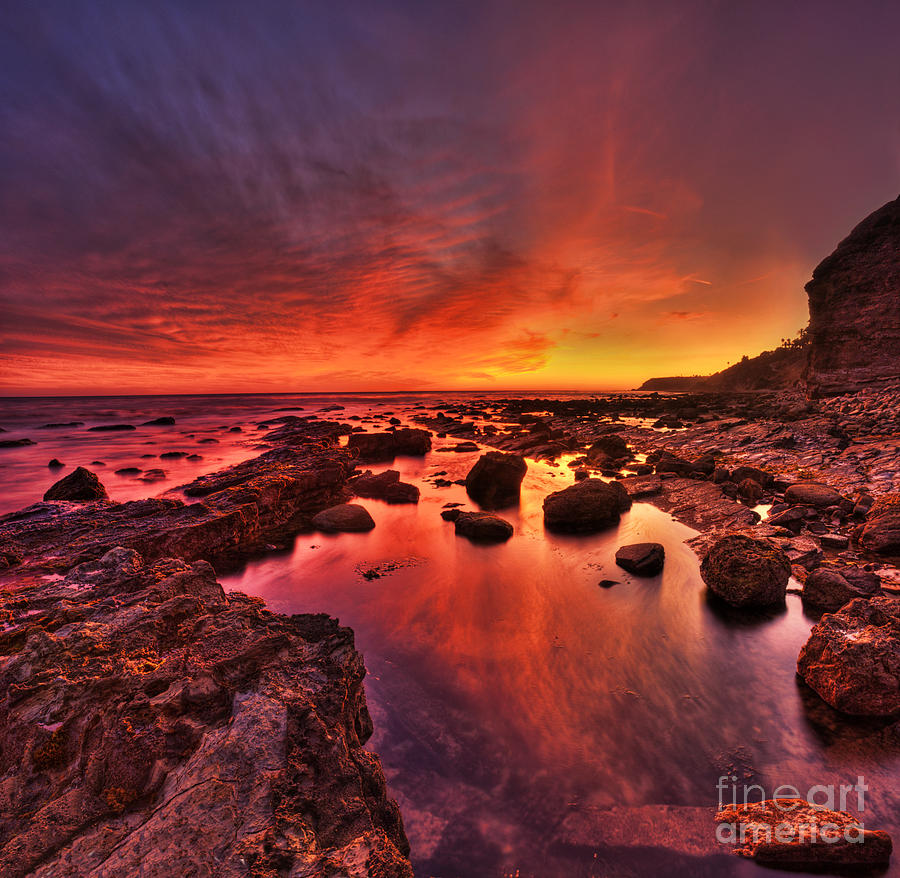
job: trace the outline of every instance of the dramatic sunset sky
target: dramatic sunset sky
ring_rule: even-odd
[[[425,2],[264,2],[13,1],[4,4],[0,63],[0,393],[278,391],[422,388],[612,388],[633,386],[654,375],[705,373],[777,344],[807,322],[804,285],[816,263],[862,218],[900,192],[900,3],[869,0],[722,0],[718,2]]]

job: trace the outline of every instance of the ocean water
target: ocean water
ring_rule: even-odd
[[[752,875],[759,867],[729,855],[695,856],[688,829],[694,809],[715,807],[720,776],[760,785],[770,794],[783,783],[805,792],[815,785],[855,784],[861,774],[870,786],[861,819],[869,826],[899,833],[900,742],[890,724],[846,722],[795,679],[795,659],[813,623],[792,594],[781,612],[754,615],[726,613],[707,601],[696,557],[684,543],[694,532],[648,504],[636,504],[617,528],[589,537],[550,535],[543,530],[541,504],[546,494],[573,482],[570,468],[530,461],[519,506],[501,513],[515,525],[515,537],[501,546],[478,546],[458,537],[439,512],[448,501],[474,508],[461,487],[437,488],[433,478],[462,479],[481,452],[442,452],[457,440],[437,440],[425,458],[398,458],[391,466],[423,491],[419,505],[392,506],[363,499],[377,525],[367,534],[299,534],[290,549],[271,554],[221,578],[225,588],[260,595],[276,612],[328,612],[353,628],[369,672],[365,687],[377,730],[369,746],[381,756],[391,792],[401,804],[417,875],[445,878],[664,875]],[[0,403],[0,439],[31,437],[38,445],[0,450],[0,496],[5,511],[33,502],[69,467],[102,458],[107,467],[95,468],[115,499],[160,494],[198,475],[259,452],[259,422],[301,405],[304,413],[344,419],[355,414],[375,430],[393,413],[406,423],[425,406],[446,406],[474,395],[353,395],[349,396],[132,397],[69,400],[6,400]],[[665,545],[667,560],[661,576],[633,578],[614,566],[614,552],[623,544],[652,540]],[[87,427],[102,423],[140,423],[166,414],[177,419],[175,427],[143,427],[123,433],[91,433]],[[123,466],[167,469],[166,481],[154,485],[110,474]],[[166,449],[200,453],[201,461],[160,461]],[[68,467],[51,475],[45,463],[55,455]],[[77,421],[85,426],[41,429],[44,423]],[[653,844],[656,826],[671,850]],[[612,589],[598,586],[605,578],[619,581]]]

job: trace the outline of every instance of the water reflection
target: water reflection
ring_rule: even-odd
[[[367,688],[377,730],[371,746],[381,754],[393,792],[402,806],[418,874],[439,876],[520,875],[632,874],[638,860],[666,865],[666,874],[736,875],[748,865],[693,849],[679,850],[673,839],[634,838],[614,848],[597,844],[611,809],[677,805],[686,822],[697,822],[697,808],[715,805],[717,777],[730,772],[767,787],[853,781],[861,770],[872,774],[872,802],[882,827],[892,825],[897,756],[880,735],[826,740],[810,717],[811,702],[798,693],[794,662],[811,624],[792,595],[784,611],[747,616],[708,603],[695,556],[682,542],[694,533],[649,505],[636,504],[617,529],[588,538],[545,534],[542,525],[541,499],[572,481],[569,468],[530,464],[520,507],[503,513],[517,529],[509,543],[484,548],[459,538],[438,513],[444,502],[468,502],[462,488],[434,489],[423,479],[439,467],[451,480],[463,476],[478,454],[431,455],[425,460],[399,460],[393,465],[424,490],[418,508],[363,501],[378,524],[370,534],[300,537],[290,558],[263,559],[228,580],[228,586],[262,595],[273,608],[291,612],[327,610],[355,629],[370,671]],[[658,578],[634,579],[613,564],[618,545],[655,540],[666,546],[666,568]],[[374,566],[398,558],[419,560],[371,583],[358,576],[359,565]],[[652,853],[655,844],[675,844],[673,854]],[[606,590],[597,585],[603,578],[620,583]]]

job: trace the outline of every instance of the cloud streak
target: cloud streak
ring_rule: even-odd
[[[889,34],[900,13],[886,4],[861,23],[836,5],[769,7],[738,11],[707,3],[668,6],[567,3],[555,13],[542,4],[345,4],[123,3],[13,4],[0,53],[0,287],[4,316],[0,340],[0,389],[11,392],[343,389],[467,385],[558,387],[628,385],[655,371],[700,372],[792,334],[805,319],[802,283],[814,263],[859,216],[896,193],[897,118],[885,118],[883,100],[900,86]],[[863,47],[839,70],[821,48],[824,35],[844,58],[850,38]],[[835,113],[857,126],[833,137]],[[830,94],[829,113],[811,99],[817,88]]]

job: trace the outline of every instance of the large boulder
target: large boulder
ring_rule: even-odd
[[[370,530],[375,527],[375,523],[371,516],[364,507],[354,504],[341,504],[321,511],[312,518],[312,525],[318,530],[328,532],[361,532]]]
[[[662,571],[665,559],[664,547],[660,544],[651,542],[627,545],[619,548],[616,553],[615,558],[616,564],[631,573],[641,576],[655,576]]]
[[[802,504],[822,508],[838,505],[843,498],[839,492],[827,485],[815,482],[801,482],[790,485],[785,491],[784,498],[786,503],[793,504]]]
[[[740,534],[731,534],[721,538],[714,543],[706,555],[701,565],[701,576],[712,593],[733,606],[742,607],[763,607],[783,603],[785,599],[787,584],[791,574],[791,564],[786,554],[778,547],[767,541],[754,539]]]
[[[620,513],[630,508],[632,502],[626,490],[617,482],[607,482],[591,478],[579,482],[563,490],[548,495],[543,502],[545,528],[550,530],[579,533],[590,533],[614,526],[620,521]]]
[[[802,598],[803,602],[819,609],[831,612],[836,611],[850,601],[857,598],[870,598],[882,591],[879,578],[874,574],[853,568],[838,569],[826,567],[819,567],[811,572],[803,585]]]
[[[482,455],[469,472],[466,478],[466,490],[469,496],[484,508],[497,509],[517,504],[519,500],[521,483],[527,471],[527,464],[523,457],[515,454],[505,454],[495,450]]]
[[[400,481],[400,472],[393,470],[388,470],[378,474],[374,474],[368,471],[353,479],[349,484],[356,495],[362,497],[380,499],[392,504],[417,503],[420,497],[420,492],[417,486]]]
[[[845,713],[861,716],[891,716],[900,712],[900,600],[883,596],[876,596],[870,600],[854,599],[837,613],[825,615],[813,629],[798,658],[798,673],[813,690],[832,707]]]
[[[55,483],[46,491],[43,497],[44,501],[64,501],[89,502],[108,498],[107,492],[96,474],[80,466],[71,473]]]
[[[884,831],[867,829],[848,812],[831,810],[797,798],[781,798],[727,806],[716,814],[716,838],[722,843],[735,845],[734,852],[766,866],[819,871],[832,868],[888,865],[892,851],[892,838]]]
[[[490,543],[503,542],[507,540],[513,535],[514,531],[512,524],[500,517],[489,513],[471,512],[461,512],[454,518],[455,530],[456,534],[466,537],[474,542]]]
[[[896,380],[900,361],[900,309],[897,305],[900,294],[900,198],[888,203],[861,222],[815,270],[806,288],[809,298],[810,322],[810,348],[807,375],[808,388],[815,396],[843,393]]]

